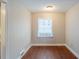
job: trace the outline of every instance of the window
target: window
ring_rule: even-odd
[[[52,29],[52,19],[48,18],[47,19],[39,18],[38,21],[38,37],[52,37],[53,36]]]

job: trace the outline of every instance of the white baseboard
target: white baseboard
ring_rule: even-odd
[[[27,52],[31,47],[31,45],[29,45],[27,49],[25,51],[23,55],[22,54],[21,59],[25,54],[26,52],[27,54]]]
[[[21,59],[25,54],[26,52],[27,54],[27,52],[31,47],[31,46],[30,44],[24,52],[23,55],[18,57],[17,59]]]
[[[79,59],[79,55],[72,49],[66,44],[65,45],[75,56]]]
[[[65,46],[65,44],[30,44],[33,46]]]

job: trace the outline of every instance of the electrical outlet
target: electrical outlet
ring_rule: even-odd
[[[23,48],[22,47],[20,54],[21,57],[24,53],[25,49]]]

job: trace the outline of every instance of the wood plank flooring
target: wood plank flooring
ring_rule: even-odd
[[[23,57],[22,59],[78,59],[64,46],[32,46],[29,50]]]

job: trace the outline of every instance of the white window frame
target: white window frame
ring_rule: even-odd
[[[38,37],[53,37],[53,20],[51,18],[38,18]],[[39,25],[39,24],[41,24]],[[45,30],[45,29],[47,29]],[[44,23],[45,23],[45,24]],[[46,23],[47,23],[47,24]],[[45,24],[46,24],[46,25]],[[50,25],[50,26],[49,25]],[[49,27],[48,27],[49,26]],[[41,28],[41,29],[40,29]],[[49,30],[49,31],[48,31]]]

